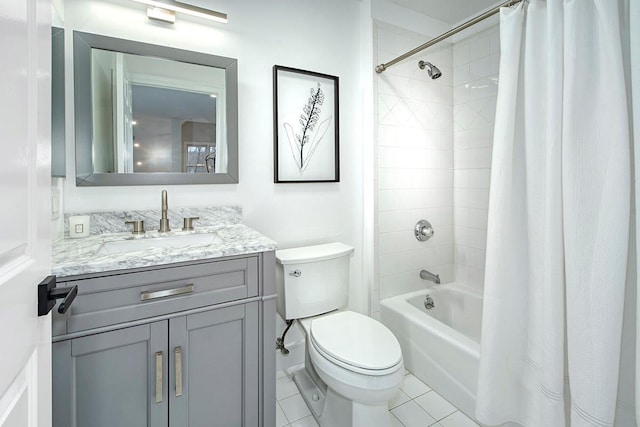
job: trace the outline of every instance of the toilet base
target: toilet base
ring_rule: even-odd
[[[346,399],[330,389],[323,390],[313,381],[305,369],[301,368],[294,373],[293,379],[305,402],[310,409],[315,419],[321,427],[351,426],[356,427],[362,426],[373,427],[391,427],[387,403],[376,405],[364,404]]]

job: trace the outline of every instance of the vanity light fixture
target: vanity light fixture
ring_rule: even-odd
[[[147,7],[147,17],[150,19],[156,20],[173,24],[175,21],[175,12],[173,11],[157,7]],[[131,123],[135,125],[135,122]]]
[[[224,23],[228,22],[227,14],[191,5],[173,0],[132,0],[152,7],[147,9],[147,14],[150,19],[158,19],[166,22],[175,23],[175,14],[176,12]],[[173,15],[173,19],[169,18],[163,19],[160,17],[165,16]],[[161,10],[164,12],[156,12],[153,10]],[[150,15],[154,13],[154,17]]]

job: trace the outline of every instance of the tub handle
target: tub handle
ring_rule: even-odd
[[[427,295],[424,302],[424,305],[427,310],[433,309],[435,306],[434,302],[431,296],[429,295]]]

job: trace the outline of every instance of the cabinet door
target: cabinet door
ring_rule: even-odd
[[[97,427],[136,426],[162,427],[168,425],[167,375],[168,370],[167,345],[167,321],[162,321],[78,338],[53,344],[53,427]]]
[[[215,426],[226,427],[245,426],[249,427],[258,426],[259,408],[259,347],[258,324],[258,302],[222,308],[177,318],[170,320],[170,341],[169,350],[171,355],[169,392],[170,396],[170,425],[196,427]]]

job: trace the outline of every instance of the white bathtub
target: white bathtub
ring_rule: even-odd
[[[400,343],[406,368],[469,416],[474,417],[479,355],[479,349],[482,314],[482,298],[480,294],[456,284],[451,283],[382,300],[380,310],[381,321],[395,334]],[[428,311],[423,305],[427,294],[434,300],[434,307]]]

